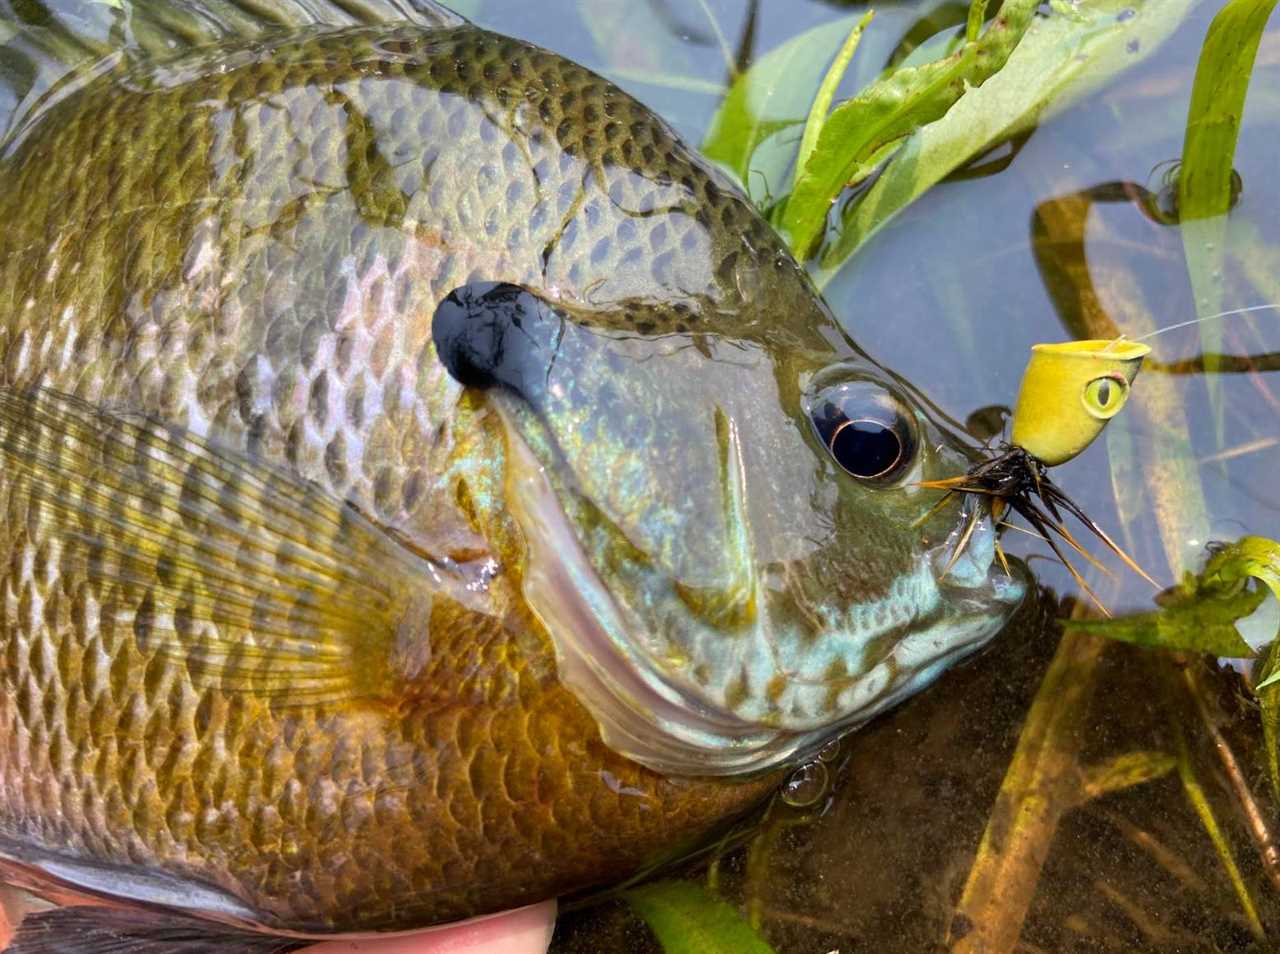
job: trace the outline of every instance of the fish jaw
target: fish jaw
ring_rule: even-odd
[[[993,568],[995,533],[989,516],[981,517],[960,559],[951,562],[947,555],[960,529],[946,543],[924,553],[913,570],[896,581],[895,599],[904,600],[926,620],[893,646],[890,652],[841,689],[838,718],[797,730],[746,717],[718,704],[693,686],[675,678],[631,636],[629,620],[581,548],[543,466],[514,428],[509,428],[508,501],[526,536],[528,555],[523,582],[524,596],[552,637],[560,677],[595,718],[606,745],[655,771],[674,776],[735,776],[764,774],[815,750],[837,732],[850,730],[926,687],[954,663],[979,649],[1003,627],[1021,602],[1027,588],[1024,580]],[[867,634],[864,642],[871,644],[879,632]]]

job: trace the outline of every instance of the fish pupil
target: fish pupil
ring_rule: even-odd
[[[836,462],[847,471],[858,477],[871,478],[883,475],[895,466],[902,454],[902,443],[892,428],[879,421],[868,419],[847,420],[836,429],[832,436],[829,448]]]
[[[808,404],[807,410],[816,435],[834,460],[847,473],[861,480],[881,485],[893,481],[913,459],[917,443],[913,426],[903,409],[902,401],[885,388],[865,379],[854,379],[820,389]]]

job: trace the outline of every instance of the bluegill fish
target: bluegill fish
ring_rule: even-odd
[[[929,510],[939,495],[916,484],[964,473],[973,455],[919,394],[854,346],[799,266],[737,188],[635,100],[579,65],[426,4],[237,2],[188,7],[137,2],[122,11],[140,46],[107,54],[29,106],[0,154],[0,847],[9,878],[139,905],[102,914],[140,950],[179,950],[172,918],[207,919],[230,950],[335,934],[405,930],[506,908],[621,878],[700,839],[759,800],[785,766],[920,688],[1001,628],[1025,586],[991,567],[994,532],[985,518],[955,565],[948,562],[967,515]],[[42,923],[40,938],[86,929],[83,912]]]

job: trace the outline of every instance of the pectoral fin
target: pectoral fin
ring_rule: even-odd
[[[4,954],[285,954],[305,946],[305,941],[246,932],[222,924],[143,909],[125,909],[102,906],[74,906],[27,914]]]
[[[7,506],[0,528],[38,550],[57,571],[62,588],[87,586],[101,628],[110,624],[131,631],[142,654],[158,654],[185,666],[194,681],[226,690],[259,693],[284,702],[319,702],[383,696],[394,691],[392,669],[398,652],[422,653],[433,599],[468,599],[466,584],[454,564],[413,553],[350,506],[317,486],[254,459],[157,422],[114,415],[57,392],[0,390],[0,498]]]

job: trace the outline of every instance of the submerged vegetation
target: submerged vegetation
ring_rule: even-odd
[[[1274,829],[1280,814],[1280,557],[1273,497],[1261,499],[1257,522],[1234,521],[1232,538],[1214,543],[1223,516],[1213,513],[1201,474],[1241,457],[1275,452],[1277,402],[1260,374],[1276,366],[1271,354],[1231,353],[1233,344],[1266,342],[1254,314],[1278,304],[1273,251],[1251,222],[1227,217],[1242,192],[1235,159],[1251,76],[1274,0],[1232,0],[1219,8],[1189,0],[1005,2],[993,12],[979,1],[930,7],[895,46],[882,17],[869,10],[804,31],[745,64],[750,35],[736,56],[716,24],[730,74],[704,138],[704,151],[736,176],[824,287],[843,279],[871,238],[938,183],[1000,172],[1047,120],[1114,86],[1180,30],[1197,29],[1200,42],[1181,157],[1148,186],[1119,181],[1043,201],[1032,219],[1032,252],[1054,309],[1071,337],[1143,339],[1170,325],[1196,324],[1202,354],[1175,362],[1157,353],[1135,392],[1138,422],[1116,425],[1108,438],[1109,494],[1123,540],[1140,543],[1138,525],[1149,522],[1162,548],[1145,556],[1158,577],[1180,581],[1159,593],[1151,609],[1103,567],[1095,578],[1130,611],[1110,620],[1096,619],[1081,603],[1068,603],[1063,637],[1024,693],[998,791],[975,782],[986,821],[966,871],[946,870],[938,895],[888,917],[889,892],[864,883],[804,887],[805,878],[878,877],[870,854],[904,851],[860,824],[868,816],[887,826],[904,823],[889,810],[855,805],[874,785],[853,780],[902,761],[875,750],[906,730],[932,735],[955,695],[984,677],[959,673],[950,702],[935,696],[847,741],[860,760],[840,791],[801,811],[775,804],[741,850],[723,846],[710,866],[690,869],[706,888],[667,880],[652,896],[624,894],[670,952],[736,950],[743,924],[728,917],[714,889],[740,901],[750,923],[785,952],[788,940],[907,950],[942,941],[950,951],[1125,950],[1270,950],[1280,932],[1280,853]],[[1126,202],[1159,227],[1177,226],[1184,264],[1161,252],[1164,281],[1187,281],[1194,297],[1194,313],[1161,311],[1143,302],[1148,292],[1085,256],[1085,219],[1098,203]],[[1054,933],[1034,925],[1041,883],[1071,850],[1060,839],[1084,815],[1109,828],[1113,867],[1133,870],[1127,854],[1136,849],[1176,890],[1095,880],[1095,912],[1069,914]],[[1120,685],[1149,694],[1149,713],[1117,724],[1098,697]],[[1115,807],[1118,798],[1166,800],[1180,792],[1181,820],[1152,815],[1149,829]],[[1256,407],[1230,406],[1220,375],[1246,374],[1256,389]],[[1217,450],[1196,455],[1186,436],[1208,409]],[[672,939],[671,918],[705,918],[705,930],[693,947]],[[1171,375],[1200,374],[1202,407],[1189,407]],[[562,945],[613,929],[598,915],[563,933]],[[952,825],[935,818],[904,837],[953,837]],[[893,943],[859,934],[869,923],[898,925]],[[1280,102],[1270,88],[1258,94],[1269,123],[1280,121]],[[897,864],[924,885],[937,865],[919,857],[916,870]],[[1236,660],[1246,679],[1232,691],[1230,674],[1213,660]],[[1223,421],[1233,414],[1255,433],[1244,440]],[[1117,911],[1123,930],[1092,919]],[[1135,446],[1135,426],[1157,436]],[[930,785],[927,768],[908,771]],[[1007,646],[992,653],[1027,658]]]

